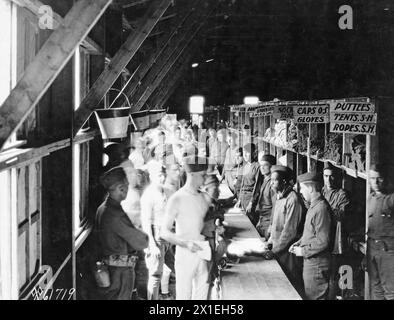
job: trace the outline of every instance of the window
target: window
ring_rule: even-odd
[[[73,221],[74,236],[77,238],[81,233],[86,225],[89,207],[88,203],[89,181],[89,142],[85,142],[81,143],[75,143],[73,146]],[[89,85],[90,81],[89,77],[90,65],[90,57],[87,51],[80,47],[76,49],[74,57],[74,111],[78,108],[83,98],[85,97],[89,90]]]

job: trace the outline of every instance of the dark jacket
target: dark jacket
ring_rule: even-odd
[[[105,201],[100,205],[97,211],[97,230],[101,247],[100,252],[102,256],[117,255],[125,255],[147,248],[148,244],[148,236],[143,232],[135,228],[124,211],[119,203],[109,197],[107,197]]]

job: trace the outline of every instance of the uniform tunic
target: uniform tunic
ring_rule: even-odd
[[[302,259],[288,252],[289,247],[297,240],[301,237],[303,225],[303,208],[302,201],[296,193],[289,185],[283,192],[278,192],[273,212],[271,234],[271,238],[273,246],[272,251],[276,256],[279,263],[289,279],[298,291],[302,291]]]
[[[242,180],[240,194],[241,208],[245,210],[249,204],[252,200],[253,192],[255,188],[256,183],[258,180],[261,174],[260,170],[260,166],[258,162],[254,162],[252,163],[246,163],[243,167]],[[248,217],[253,221],[253,216]]]
[[[303,275],[306,298],[310,300],[328,299],[329,281],[330,256],[329,252],[330,244],[331,212],[328,202],[321,196],[312,202],[307,212],[303,233],[300,243],[302,250],[302,254],[304,258]]]
[[[112,255],[128,255],[137,251],[142,250],[148,246],[148,236],[141,231],[135,228],[119,203],[108,197],[100,206],[97,211],[97,229],[101,246],[101,254],[103,258]],[[107,288],[102,289],[102,294],[109,300],[130,300],[132,291],[134,286],[135,275],[133,267],[123,267],[109,266],[111,285]]]
[[[368,221],[367,268],[370,278],[371,297],[375,300],[381,300],[385,299],[390,300],[394,300],[394,193],[389,194],[385,193],[381,194],[372,193],[368,200],[369,204]]]
[[[214,162],[217,166],[219,173],[222,174],[223,168],[225,161],[226,153],[229,148],[229,146],[227,142],[219,142],[217,139],[212,145],[210,151],[210,156],[209,156]]]
[[[258,226],[258,230],[262,236],[267,238],[268,234],[268,229],[271,223],[272,213],[273,204],[275,203],[275,198],[276,194],[271,188],[271,175],[265,176],[260,174],[256,183],[253,191],[252,202],[252,211],[256,213],[254,219],[259,220]]]
[[[349,209],[350,203],[350,199],[348,194],[345,190],[341,189],[334,189],[328,190],[325,186],[322,190],[322,194],[330,205],[333,214],[332,217],[333,222],[332,225],[333,247],[332,254],[342,254],[345,250],[346,241],[347,237],[347,230],[346,225],[348,221],[346,221]]]
[[[236,155],[238,148],[237,146],[233,147],[229,147],[226,152],[224,166],[223,171],[224,169],[225,180],[228,186],[233,193],[234,191],[234,187],[235,179],[237,168]]]
[[[330,205],[332,213],[332,221],[331,236],[333,240],[332,243],[331,272],[330,279],[330,290],[329,296],[330,300],[334,300],[340,291],[338,285],[340,276],[338,270],[342,263],[339,256],[345,252],[347,248],[347,239],[350,225],[349,216],[350,199],[348,193],[342,189],[329,189],[323,186],[322,194]]]

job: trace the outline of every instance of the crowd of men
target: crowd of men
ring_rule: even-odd
[[[211,296],[219,262],[225,255],[223,216],[224,210],[219,200],[219,183],[226,185],[233,195],[231,204],[241,209],[249,218],[267,244],[266,259],[275,258],[299,293],[306,299],[335,299],[338,289],[340,258],[348,249],[347,240],[350,224],[351,202],[349,193],[340,186],[341,181],[335,169],[329,162],[325,163],[323,172],[308,172],[298,176],[288,167],[278,164],[274,156],[258,151],[248,135],[225,129],[198,130],[178,123],[170,128],[157,128],[153,137],[141,137],[132,142],[132,148],[125,144],[111,144],[105,150],[109,158],[100,181],[107,192],[107,197],[98,209],[96,226],[100,241],[100,257],[107,269],[97,271],[108,272],[110,281],[98,288],[105,299],[130,299],[142,294],[147,299],[173,299],[170,288],[171,280],[175,276],[175,299],[197,299],[204,300]],[[372,299],[394,299],[394,194],[389,192],[383,166],[375,165],[370,168],[369,176],[372,192],[368,200],[369,220],[367,251],[365,265],[370,276]]]

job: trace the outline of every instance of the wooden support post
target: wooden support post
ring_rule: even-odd
[[[171,29],[167,36],[160,39],[157,45],[158,48],[162,48],[158,51],[152,50],[152,52],[148,59],[142,64],[134,75],[130,78],[122,89],[122,93],[123,91],[127,97],[132,96],[135,90],[149,71],[153,65],[160,62],[159,58],[163,60],[162,56],[167,55],[167,53],[171,48],[168,47],[170,43],[176,42],[182,35],[179,31],[180,28],[182,28],[185,22],[189,17],[193,9],[201,0],[191,0],[189,7],[185,9],[184,15],[180,14],[180,21],[178,25]],[[123,96],[120,96],[114,104],[114,107],[119,107],[124,101]],[[191,20],[186,23],[190,24]]]
[[[34,108],[46,91],[56,78],[71,57],[75,49],[86,36],[97,21],[105,11],[112,0],[80,0],[75,3],[66,16],[63,24],[52,33],[32,62],[26,69],[23,76],[5,101],[0,109],[0,145],[2,150],[4,144],[7,140],[18,128]]]
[[[79,130],[102,99],[127,65],[136,53],[156,24],[172,2],[172,0],[153,0],[153,1],[139,25],[138,30],[132,33],[118,51],[109,64],[93,85],[87,95],[74,115],[74,135],[76,135]]]

